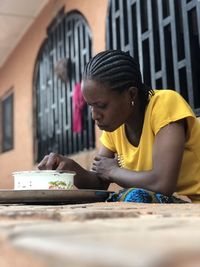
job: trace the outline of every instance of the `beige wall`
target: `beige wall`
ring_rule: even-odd
[[[54,0],[50,0],[49,4],[45,6],[45,7],[34,23],[29,29],[13,52],[0,70],[0,98],[12,87],[14,88],[14,149],[8,152],[0,154],[0,188],[12,188],[13,184],[11,173],[12,171],[30,170],[34,168],[33,139],[33,113],[32,84],[35,61],[39,50],[46,36],[46,29],[61,7],[65,4],[65,13],[74,10],[78,10],[87,20],[92,33],[93,49],[93,54],[105,49],[105,25],[107,10],[108,0],[68,0],[64,1]],[[76,155],[75,158],[86,167],[91,166],[89,162],[96,151],[92,151],[89,153],[80,153],[80,156]]]

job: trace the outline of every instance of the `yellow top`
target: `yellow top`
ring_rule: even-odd
[[[119,128],[112,132],[106,132],[104,131],[100,139],[103,145],[115,153],[120,157],[122,166],[128,169],[138,171],[146,171],[152,169],[152,153],[155,136],[161,128],[170,123],[181,119],[186,118],[188,127],[188,138],[185,145],[184,153],[181,167],[177,184],[177,194],[186,195],[194,202],[200,202],[200,123],[190,107],[184,99],[177,92],[170,90],[154,90],[155,94],[151,97],[145,112],[144,124],[143,127],[139,145],[136,147],[129,143],[126,137],[124,126],[122,124]]]

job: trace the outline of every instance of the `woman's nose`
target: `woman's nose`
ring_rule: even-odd
[[[98,120],[100,117],[100,113],[93,107],[91,107],[92,119],[94,120]]]

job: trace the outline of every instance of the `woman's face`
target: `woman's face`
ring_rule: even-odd
[[[87,104],[91,107],[92,117],[95,121],[98,127],[102,130],[108,131],[110,132],[115,130],[121,125],[126,122],[132,113],[133,109],[131,105],[131,98],[128,89],[121,93],[114,91],[95,81],[91,80],[86,80],[82,82],[82,89],[83,95]]]

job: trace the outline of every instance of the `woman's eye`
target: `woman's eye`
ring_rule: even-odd
[[[107,106],[107,104],[98,104],[94,106],[89,105],[90,110],[93,111],[93,109],[105,109]]]
[[[105,104],[101,104],[103,105],[99,105],[96,107],[100,109],[104,109],[108,106]]]

